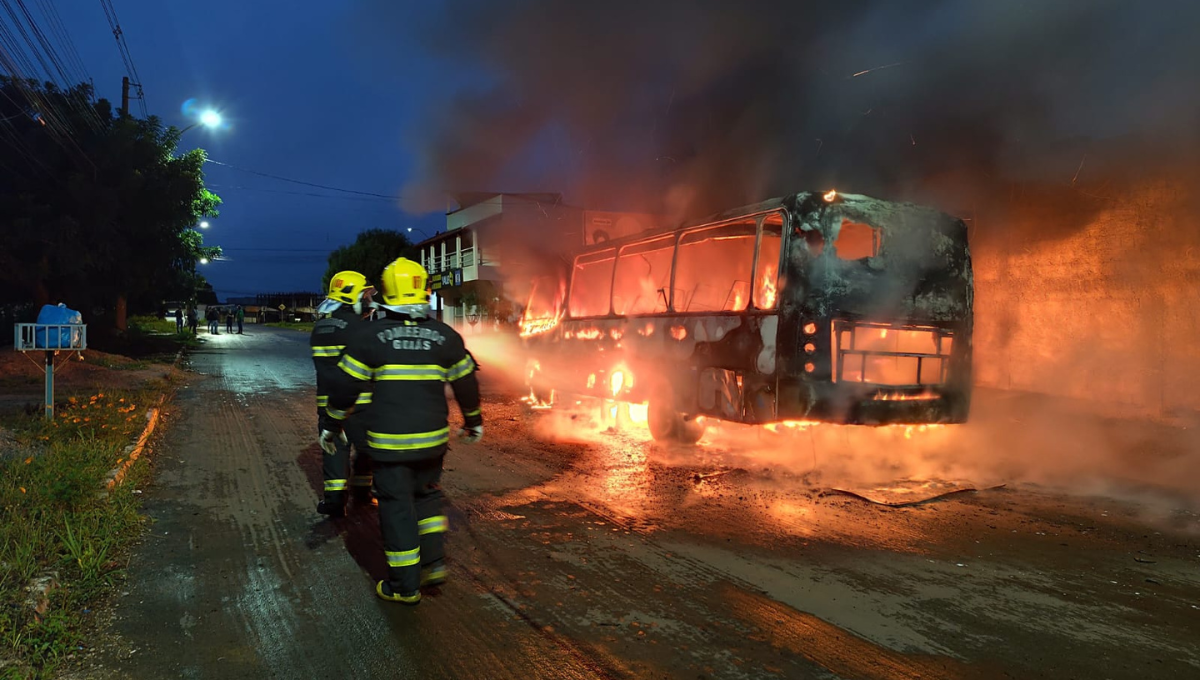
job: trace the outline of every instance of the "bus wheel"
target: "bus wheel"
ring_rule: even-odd
[[[706,426],[695,417],[680,417],[680,426],[676,431],[676,437],[677,441],[687,444],[695,444],[702,438],[706,430]]]
[[[673,401],[668,394],[662,397],[651,399],[648,407],[647,422],[651,435],[656,441],[692,444],[697,443],[704,434],[705,426],[693,418],[686,418],[673,408]]]

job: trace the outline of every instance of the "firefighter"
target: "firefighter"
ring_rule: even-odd
[[[333,386],[320,438],[323,447],[332,446],[341,436],[342,422],[354,407],[358,394],[373,392],[371,408],[365,413],[366,449],[373,463],[375,493],[378,498],[381,528],[389,578],[377,583],[376,594],[385,600],[414,605],[420,603],[422,586],[438,585],[446,581],[444,535],[448,528],[439,482],[450,437],[445,382],[450,384],[465,421],[458,435],[463,442],[474,443],[484,436],[475,363],[456,330],[431,317],[426,271],[420,264],[401,257],[386,267],[381,280],[382,300],[375,300],[383,318],[355,329],[339,362],[343,374]]]
[[[318,313],[329,315],[315,322],[310,339],[313,360],[317,376],[317,390],[318,424],[324,415],[328,400],[331,377],[341,375],[338,363],[348,338],[356,327],[369,323],[364,319],[370,311],[373,289],[362,274],[354,271],[342,271],[332,277],[326,298],[317,309]],[[369,501],[371,483],[370,460],[363,452],[363,429],[359,427],[361,414],[357,415],[347,428],[352,437],[341,436],[332,441],[330,447],[324,447],[322,471],[324,483],[323,498],[317,506],[318,513],[336,518],[344,516],[348,491],[352,491],[356,501]],[[359,395],[360,411],[370,400],[370,392]],[[354,446],[353,476],[347,477],[351,467],[350,444],[352,439]]]

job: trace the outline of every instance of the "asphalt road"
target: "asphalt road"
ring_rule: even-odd
[[[85,658],[81,676],[133,678],[879,678],[1200,678],[1200,545],[1195,514],[1175,509],[1151,513],[1143,503],[1070,496],[1025,484],[961,494],[905,508],[883,507],[837,492],[822,468],[850,470],[827,454],[823,435],[724,429],[696,447],[666,450],[634,425],[611,431],[583,426],[582,419],[528,411],[496,377],[483,372],[487,436],[481,444],[453,448],[443,484],[451,500],[450,581],[414,608],[378,601],[371,588],[384,571],[376,518],[369,506],[333,522],[314,513],[320,486],[311,368],[304,332],[254,328],[246,336],[216,336],[191,357],[195,374],[176,400],[169,426],[153,452],[157,478],[145,494],[153,525],[130,564],[130,579],[98,651]],[[965,482],[910,481],[890,487],[839,485],[878,500],[916,499],[965,488]],[[867,453],[886,459],[928,433],[892,431]]]

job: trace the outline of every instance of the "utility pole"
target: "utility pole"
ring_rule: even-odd
[[[129,105],[130,83],[128,76],[122,77],[122,103],[120,111],[122,116],[127,116],[129,113]]]

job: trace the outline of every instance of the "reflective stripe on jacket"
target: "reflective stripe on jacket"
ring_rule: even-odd
[[[452,328],[436,320],[389,316],[353,330],[338,363],[341,375],[331,386],[326,414],[333,421],[343,419],[362,393],[371,392],[371,409],[363,414],[368,450],[373,458],[384,461],[415,460],[440,455],[445,450],[450,435],[448,406],[444,391],[447,382],[451,385],[468,426],[482,424],[478,383],[475,376],[476,363],[464,346],[462,337]]]

